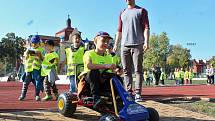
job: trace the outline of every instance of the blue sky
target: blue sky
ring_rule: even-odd
[[[0,38],[4,37],[7,32],[15,32],[17,36],[25,38],[29,35],[38,33],[38,34],[54,36],[56,32],[66,27],[66,23],[67,15],[69,14],[72,21],[72,26],[78,28],[82,33],[82,37],[92,39],[99,30],[108,31],[113,37],[117,29],[119,11],[126,7],[125,0],[54,0],[1,0],[0,9]],[[184,47],[191,49],[192,58],[203,59],[208,59],[215,55],[215,50],[214,45],[215,43],[213,35],[215,34],[215,8],[213,7],[215,4],[215,0],[136,0],[137,5],[144,7],[148,10],[150,23],[151,33],[159,34],[165,31],[170,39],[170,44],[180,44]],[[187,43],[194,43],[197,45],[187,45]]]

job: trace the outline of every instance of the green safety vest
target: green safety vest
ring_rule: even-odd
[[[185,71],[184,76],[185,79],[189,78],[189,72],[187,71]]]
[[[83,64],[83,57],[85,50],[85,48],[83,47],[79,47],[79,49],[75,52],[72,51],[71,48],[67,48],[65,49],[67,61],[67,76],[74,75],[75,75],[74,69],[75,71],[75,65],[78,64]]]
[[[33,56],[29,55],[28,59],[26,60],[25,67],[25,71],[28,72],[32,72],[33,70],[34,69],[39,70],[41,67],[42,60],[37,56]],[[39,47],[33,50],[38,51],[42,54],[44,53],[44,49],[41,47]]]
[[[116,65],[119,65],[120,61],[120,58],[116,55],[113,56],[111,54],[109,55],[112,56],[112,60],[112,63]]]
[[[166,74],[163,72],[161,72],[160,80],[165,80],[166,78]]]
[[[176,79],[180,78],[180,72],[174,72],[175,76]]]
[[[83,58],[84,64],[84,72],[82,73],[86,73],[90,71],[90,68],[89,70],[86,64],[86,59],[89,58],[91,59],[93,65],[94,64],[113,64],[112,60],[112,56],[107,54],[106,54],[103,56],[98,55],[95,51],[96,50],[89,50],[91,51],[86,51]],[[104,70],[99,70],[102,71]],[[110,72],[112,71],[107,71]]]
[[[57,61],[59,58],[58,54],[55,52],[51,52],[53,53],[49,53],[45,54],[45,55],[44,59],[42,63],[41,76],[45,76],[49,75],[50,72],[52,68],[55,68],[57,70],[58,61]],[[49,62],[54,59],[55,59],[53,63]]]
[[[189,72],[189,79],[193,79],[194,75],[194,73],[193,72]]]
[[[180,78],[184,78],[184,71],[180,71]]]

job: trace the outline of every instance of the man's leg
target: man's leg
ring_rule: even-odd
[[[214,75],[213,75],[209,78],[211,78],[211,84],[214,84]]]
[[[135,85],[136,93],[141,94],[142,87],[143,75],[143,65],[142,67],[143,61],[143,47],[144,46],[141,45],[137,46],[137,47],[133,49],[133,58],[134,66],[136,77],[136,81]]]
[[[131,48],[125,47],[120,48],[122,49],[121,52],[121,60],[123,68],[124,74],[124,78],[125,86],[127,90],[128,91],[132,92],[132,84],[133,80],[132,75],[132,70],[133,64],[131,52]]]
[[[21,101],[25,99],[28,88],[28,86],[30,83],[32,79],[32,73],[30,72],[28,73],[27,71],[26,74],[24,81],[23,79],[23,84],[21,94],[19,98],[20,102]]]
[[[134,100],[141,101],[141,95],[140,97],[142,89],[143,73],[143,65],[142,67],[143,61],[143,45],[139,45],[140,46],[136,46],[135,49],[134,47],[132,51],[133,53],[133,59],[135,72],[136,76],[135,89],[136,94],[135,98],[137,98]]]

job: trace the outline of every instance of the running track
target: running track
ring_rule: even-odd
[[[48,102],[41,101],[39,102],[35,101],[34,96],[34,87],[33,85],[29,85],[29,87],[26,98],[24,101],[18,101],[18,97],[19,97],[21,91],[22,83],[20,82],[0,82],[0,112],[18,111],[29,110],[36,110],[49,109],[56,108],[56,101],[46,101]],[[179,97],[198,97],[215,98],[215,86],[200,85],[197,85],[193,86],[182,86],[162,87],[153,87],[143,88],[143,89],[142,93],[145,100],[151,99],[154,100],[166,98]],[[57,85],[60,93],[64,92],[68,90],[68,85]],[[45,96],[44,94],[41,94],[41,98]]]

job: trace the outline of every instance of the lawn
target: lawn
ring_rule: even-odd
[[[170,104],[170,105],[179,107],[184,109],[191,110],[191,111],[200,113],[205,114],[210,116],[215,117],[215,104],[214,102],[198,101],[191,102],[187,101],[187,102],[178,103],[174,104]]]
[[[207,80],[202,79],[204,80],[194,80],[193,79],[192,84],[195,85],[207,84],[206,81]],[[165,85],[168,86],[174,86],[175,84],[175,80],[165,80]],[[143,83],[144,88],[146,85],[145,80]],[[152,82],[150,86],[154,86],[154,85]]]

